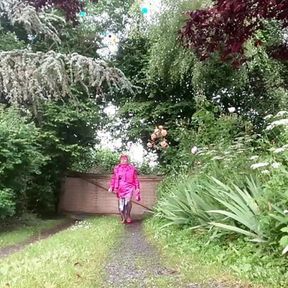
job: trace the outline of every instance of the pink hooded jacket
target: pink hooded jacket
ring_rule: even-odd
[[[113,175],[110,184],[110,189],[117,192],[117,197],[119,198],[128,197],[132,198],[134,190],[138,190],[137,193],[136,197],[140,197],[140,191],[139,193],[140,186],[139,179],[138,181],[137,171],[133,165],[129,164],[120,164],[116,166],[115,166]]]

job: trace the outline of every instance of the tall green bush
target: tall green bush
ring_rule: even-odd
[[[20,213],[26,210],[28,205],[28,200],[27,189],[32,183],[32,175],[39,174],[43,165],[45,164],[48,159],[41,153],[38,141],[40,133],[33,123],[29,123],[25,117],[20,116],[20,113],[16,109],[0,107],[0,192],[1,201],[0,217],[11,216],[17,212]]]
[[[97,138],[96,131],[100,124],[100,116],[98,107],[93,100],[83,99],[80,101],[71,100],[73,101],[46,102],[42,104],[37,116],[34,120],[39,128],[40,134],[37,140],[42,154],[47,158],[46,164],[42,166],[39,174],[34,174],[32,185],[26,190],[29,197],[29,209],[42,214],[51,213],[55,213],[57,207],[62,179],[67,171],[75,167],[81,168],[83,170],[91,165],[89,159],[91,150],[97,142]]]
[[[209,113],[201,114],[198,122],[204,126],[198,125],[199,129],[190,135],[186,133],[182,143],[183,159],[190,163],[183,174],[175,173],[172,182],[169,177],[160,189],[161,195],[156,215],[167,220],[167,225],[180,225],[195,229],[204,229],[213,239],[215,232],[219,236],[237,234],[246,237],[250,240],[264,243],[263,246],[274,251],[279,251],[279,245],[284,253],[288,252],[287,244],[288,210],[288,197],[287,190],[288,180],[287,159],[288,147],[287,143],[288,137],[288,112],[282,110],[276,115],[266,117],[266,125],[261,134],[252,134],[249,127],[240,128],[241,133],[237,133],[237,122],[230,121],[228,116],[218,118],[214,123],[223,122],[224,126],[218,125],[213,132],[213,124],[209,124],[211,117]],[[190,150],[192,139],[195,144],[194,150]]]

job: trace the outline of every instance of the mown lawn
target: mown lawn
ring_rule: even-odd
[[[6,227],[4,231],[0,231],[0,249],[4,247],[20,243],[28,239],[33,236],[37,235],[42,231],[52,228],[66,221],[65,219],[59,219],[47,220],[37,219],[37,221],[34,221],[30,223],[26,223],[23,227],[22,225],[18,227],[10,229]]]
[[[44,287],[51,288],[70,287],[68,288],[79,287],[87,288],[92,287],[105,287],[105,261],[118,237],[122,233],[123,229],[115,217],[102,217],[100,218],[93,218],[78,223],[67,230],[61,232],[48,239],[41,241],[26,248],[21,252],[14,254],[0,262],[0,287],[31,288]]]
[[[200,235],[190,230],[181,230],[170,226],[160,229],[164,225],[153,218],[145,222],[145,231],[150,241],[156,245],[162,251],[164,264],[178,272],[179,281],[186,283],[197,283],[206,285],[212,282],[224,282],[227,286],[235,284],[241,283],[242,287],[258,287],[273,288],[288,287],[288,264],[287,259],[267,254],[254,244],[235,239],[224,243],[216,239],[212,241],[204,234]],[[158,279],[166,282],[168,287],[171,279]],[[165,287],[160,282],[158,287]]]

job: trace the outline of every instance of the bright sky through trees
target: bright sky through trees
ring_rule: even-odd
[[[150,16],[160,11],[161,3],[161,1],[159,0],[138,0],[142,14],[146,16]]]
[[[161,6],[161,0],[137,0],[135,4],[138,4],[141,12],[145,18],[149,21],[156,14],[160,12]],[[107,33],[103,40],[103,44],[106,46],[100,54],[104,57],[117,53],[119,41],[119,39],[116,34],[111,33]],[[100,146],[113,150],[119,149],[121,147],[122,143],[121,139],[117,139],[108,131],[102,131],[99,135],[102,140]],[[145,151],[140,143],[129,143],[126,148],[126,152],[128,153],[132,160],[139,163],[143,162]],[[112,119],[115,115],[116,111],[116,107],[110,104],[106,109],[106,112]],[[152,165],[155,164],[155,155],[150,155]]]

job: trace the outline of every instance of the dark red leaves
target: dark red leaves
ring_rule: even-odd
[[[76,20],[76,18],[79,13],[83,7],[81,7],[85,4],[83,4],[78,0],[28,0],[29,4],[30,3],[38,9],[39,9],[47,5],[50,5],[63,11],[65,14],[67,20],[72,20],[74,23]]]
[[[215,52],[219,52],[222,60],[226,61],[232,59],[236,63],[241,63],[240,57],[243,57],[244,51],[243,47],[245,43],[258,29],[262,27],[263,20],[269,20],[274,19],[280,21],[283,28],[288,26],[288,0],[217,0],[214,6],[206,9],[198,10],[187,13],[188,19],[181,31],[181,37],[186,46],[194,50],[201,59],[205,59]],[[280,46],[276,53],[278,59],[281,52]],[[257,42],[256,45],[261,45],[261,42]]]
[[[275,47],[271,47],[268,52],[270,56],[274,58],[275,59],[282,61],[284,60],[288,60],[288,46],[286,45],[280,45],[282,46]]]

